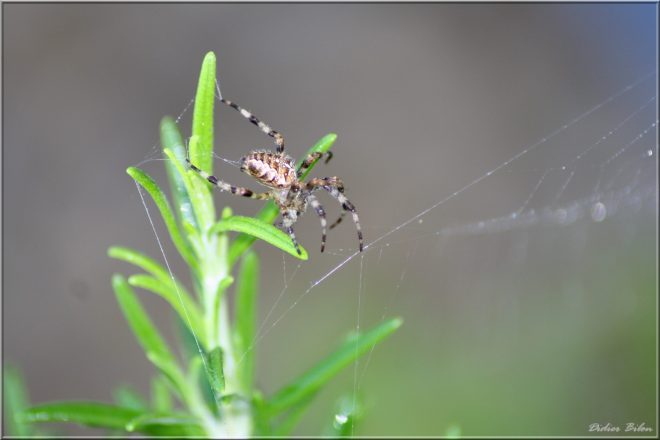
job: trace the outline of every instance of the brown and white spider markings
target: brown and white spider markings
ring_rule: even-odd
[[[325,250],[327,222],[325,210],[313,193],[319,189],[324,189],[341,204],[343,210],[341,216],[330,226],[330,230],[340,223],[345,213],[350,212],[356,227],[359,243],[359,250],[363,251],[363,238],[356,207],[345,197],[343,182],[337,177],[313,178],[306,182],[300,180],[305,171],[324,155],[319,152],[311,153],[296,172],[294,159],[284,153],[284,139],[282,134],[272,129],[249,112],[232,102],[221,98],[220,101],[236,110],[265,133],[273,138],[277,146],[276,152],[259,150],[252,151],[241,159],[241,171],[252,176],[261,184],[269,188],[266,192],[258,193],[246,188],[231,185],[201,170],[188,160],[189,167],[203,178],[220,189],[241,196],[261,200],[271,199],[278,205],[282,219],[281,223],[291,238],[299,255],[301,252],[294,233],[293,226],[300,215],[305,212],[308,202],[320,218],[322,230],[321,253]],[[332,153],[328,150],[325,164],[332,158]]]

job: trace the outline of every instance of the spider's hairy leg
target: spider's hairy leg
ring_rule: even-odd
[[[234,109],[240,113],[244,117],[259,128],[263,132],[274,139],[275,143],[277,146],[277,152],[284,152],[284,138],[282,134],[277,131],[273,129],[255,116],[252,113],[233,102],[220,97],[220,101],[224,104]]]
[[[307,190],[311,191],[317,188],[322,188],[327,191],[328,191],[331,196],[338,200],[344,210],[350,212],[356,227],[359,243],[359,249],[361,253],[364,247],[363,244],[363,236],[356,208],[343,193],[344,189],[343,182],[337,177],[331,177],[329,178],[312,178],[307,184]]]
[[[260,193],[256,193],[249,189],[242,187],[233,186],[213,176],[198,168],[187,159],[186,160],[190,168],[203,178],[223,191],[231,192],[232,194],[254,199],[262,200],[271,198],[271,194],[268,192]]]
[[[321,252],[324,252],[326,242],[327,228],[327,222],[326,215],[325,211],[323,207],[315,196],[311,194],[308,195],[308,200],[311,205],[319,217],[321,222],[322,229]]]
[[[332,151],[328,151],[324,153],[320,152],[315,152],[308,155],[301,165],[297,173],[297,177],[300,178],[307,170],[312,165],[324,155],[327,156],[324,162],[326,164],[332,159],[333,155]]]
[[[296,218],[295,210],[293,216],[289,213],[291,212],[287,209],[282,209],[281,213],[283,218],[282,225],[286,230],[290,237],[299,256],[302,254],[298,243],[292,226],[296,222],[297,216]]]

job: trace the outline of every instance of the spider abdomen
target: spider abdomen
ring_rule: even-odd
[[[254,151],[242,158],[241,169],[244,172],[252,176],[265,186],[276,188],[285,188],[289,187],[297,180],[295,166],[294,162],[292,158],[281,153],[277,153],[266,151]]]

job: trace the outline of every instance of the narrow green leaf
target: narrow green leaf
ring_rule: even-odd
[[[197,356],[190,358],[187,375],[187,383],[199,391],[198,397],[202,398],[207,407],[214,415],[219,416],[220,412],[220,404],[221,398],[220,394],[216,392],[211,384],[211,378],[210,367],[208,364],[208,356],[205,352],[203,359],[199,354]]]
[[[220,347],[215,347],[208,355],[208,379],[211,387],[215,395],[220,395],[224,392],[225,384],[225,380],[223,368],[223,354]]]
[[[158,412],[169,412],[173,407],[172,397],[167,383],[161,375],[154,377],[151,382],[151,399],[152,407]]]
[[[165,342],[143,308],[130,286],[126,281],[122,275],[114,274],[112,281],[116,296],[123,313],[141,345],[146,352],[151,352],[156,354],[163,359],[168,359],[174,361],[174,357],[171,353]]]
[[[160,413],[154,414],[143,414],[131,420],[126,424],[125,429],[130,432],[139,432],[152,435],[165,436],[205,436],[206,434],[204,429],[196,418],[182,414]]]
[[[171,161],[166,161],[165,164],[175,204],[179,208],[178,212],[182,223],[187,223],[196,227],[197,224],[189,195],[183,176],[179,173],[175,164]],[[184,141],[177,124],[171,117],[167,116],[162,119],[160,125],[160,136],[162,148],[170,150],[177,159],[179,163],[185,163],[186,155]]]
[[[173,390],[177,392],[184,402],[188,403],[188,395],[185,381],[185,377],[178,366],[169,358],[161,356],[155,352],[151,351],[146,353],[146,356],[156,367],[169,382]]]
[[[229,262],[232,266],[248,248],[253,244],[256,239],[253,235],[241,234],[233,241],[229,251]],[[338,137],[335,133],[330,133],[321,138],[313,147],[308,150],[307,154],[301,157],[297,163],[297,169],[299,169],[303,161],[311,154],[317,152],[324,153],[328,152]],[[279,214],[279,210],[273,201],[269,201],[256,216],[260,220],[271,225]],[[302,175],[302,180],[308,175],[318,162],[318,161],[310,166],[307,171]]]
[[[204,345],[205,341],[205,335],[203,329],[203,325],[202,314],[196,302],[185,292],[180,291],[177,293],[172,282],[164,283],[160,280],[154,277],[143,274],[129,276],[128,283],[133,286],[141,288],[156,294],[165,299],[179,315],[183,323],[192,327],[192,329]]]
[[[126,172],[149,193],[154,201],[159,210],[174,244],[178,251],[189,266],[196,270],[198,269],[198,263],[189,245],[180,232],[168,200],[154,180],[146,173],[140,169],[135,167],[129,167]]]
[[[113,396],[115,401],[119,406],[140,411],[145,411],[148,409],[148,405],[140,395],[134,390],[130,387],[126,385],[122,385],[113,390]]]
[[[155,277],[164,284],[167,285],[176,292],[177,288],[183,297],[192,298],[182,283],[175,279],[173,281],[169,271],[164,268],[160,263],[136,250],[125,247],[113,246],[108,249],[108,256],[130,263],[141,268]]]
[[[34,435],[32,428],[18,419],[20,415],[29,405],[28,393],[22,375],[19,370],[5,364],[3,378],[3,396],[5,420],[7,424],[5,433],[11,436],[29,436]]]
[[[115,274],[112,280],[115,293],[121,309],[135,335],[146,354],[148,359],[154,363],[166,376],[172,380],[173,384],[182,393],[180,378],[181,374],[173,355],[155,326],[140,303],[130,286],[126,281],[122,275]]]
[[[228,307],[227,302],[222,300],[226,289],[234,282],[234,278],[229,275],[221,279],[214,295],[213,296],[210,309],[212,312],[211,317],[212,315],[211,328],[214,329],[220,329],[221,320],[223,315],[228,317],[224,308]],[[227,241],[227,237],[221,238],[218,242]],[[225,245],[218,244],[224,247],[221,249],[226,249]],[[223,252],[223,250],[219,250],[219,254]]]
[[[212,170],[214,123],[213,115],[215,98],[216,84],[216,58],[214,52],[208,52],[203,61],[199,78],[195,100],[192,129],[192,136],[198,136],[198,141],[194,145],[190,144],[190,153],[191,161],[202,170],[212,174]]]
[[[95,427],[101,427],[115,429],[125,429],[126,424],[140,415],[142,411],[96,402],[56,402],[35,406],[28,409],[22,413],[21,418],[24,422],[70,422]]]
[[[229,231],[242,232],[263,240],[280,249],[302,260],[307,260],[308,256],[307,251],[300,245],[301,254],[299,256],[291,239],[287,234],[270,224],[255,218],[239,216],[234,216],[227,219],[219,221],[210,229],[209,233],[216,233]]]
[[[357,338],[353,338],[345,342],[341,347],[328,357],[306,372],[295,381],[274,394],[269,401],[268,407],[273,415],[291,407],[316,392],[344,368],[349,365],[358,357],[366,353],[376,344],[391,334],[402,325],[401,318],[393,318],[381,324]]]
[[[254,370],[254,350],[250,350],[250,346],[254,341],[257,322],[257,298],[259,282],[259,258],[254,252],[248,252],[243,259],[238,278],[238,283],[236,292],[235,309],[234,345],[236,354],[242,359],[242,366],[238,371],[238,378],[243,391],[247,396],[252,394]]]
[[[211,192],[211,185],[203,179],[195,172],[187,168],[184,161],[180,161],[172,150],[166,148],[163,150],[165,155],[170,159],[170,162],[178,172],[185,186],[200,230],[205,230],[212,225],[215,220],[215,209]],[[190,148],[198,143],[198,137],[194,136],[190,138]],[[190,236],[190,230],[188,226],[187,232]]]

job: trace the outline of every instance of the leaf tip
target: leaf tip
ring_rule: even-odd
[[[134,180],[139,174],[139,169],[135,167],[131,166],[126,169],[127,174],[133,178]]]
[[[205,65],[208,63],[215,63],[216,61],[216,56],[214,52],[212,51],[210,51],[206,53],[204,58],[203,63]]]
[[[161,117],[160,125],[161,129],[169,126],[176,123],[172,117],[168,115],[167,115],[162,118]]]
[[[124,285],[126,281],[122,274],[120,274],[116,273],[112,275],[112,284],[115,289],[116,289],[120,286]]]

